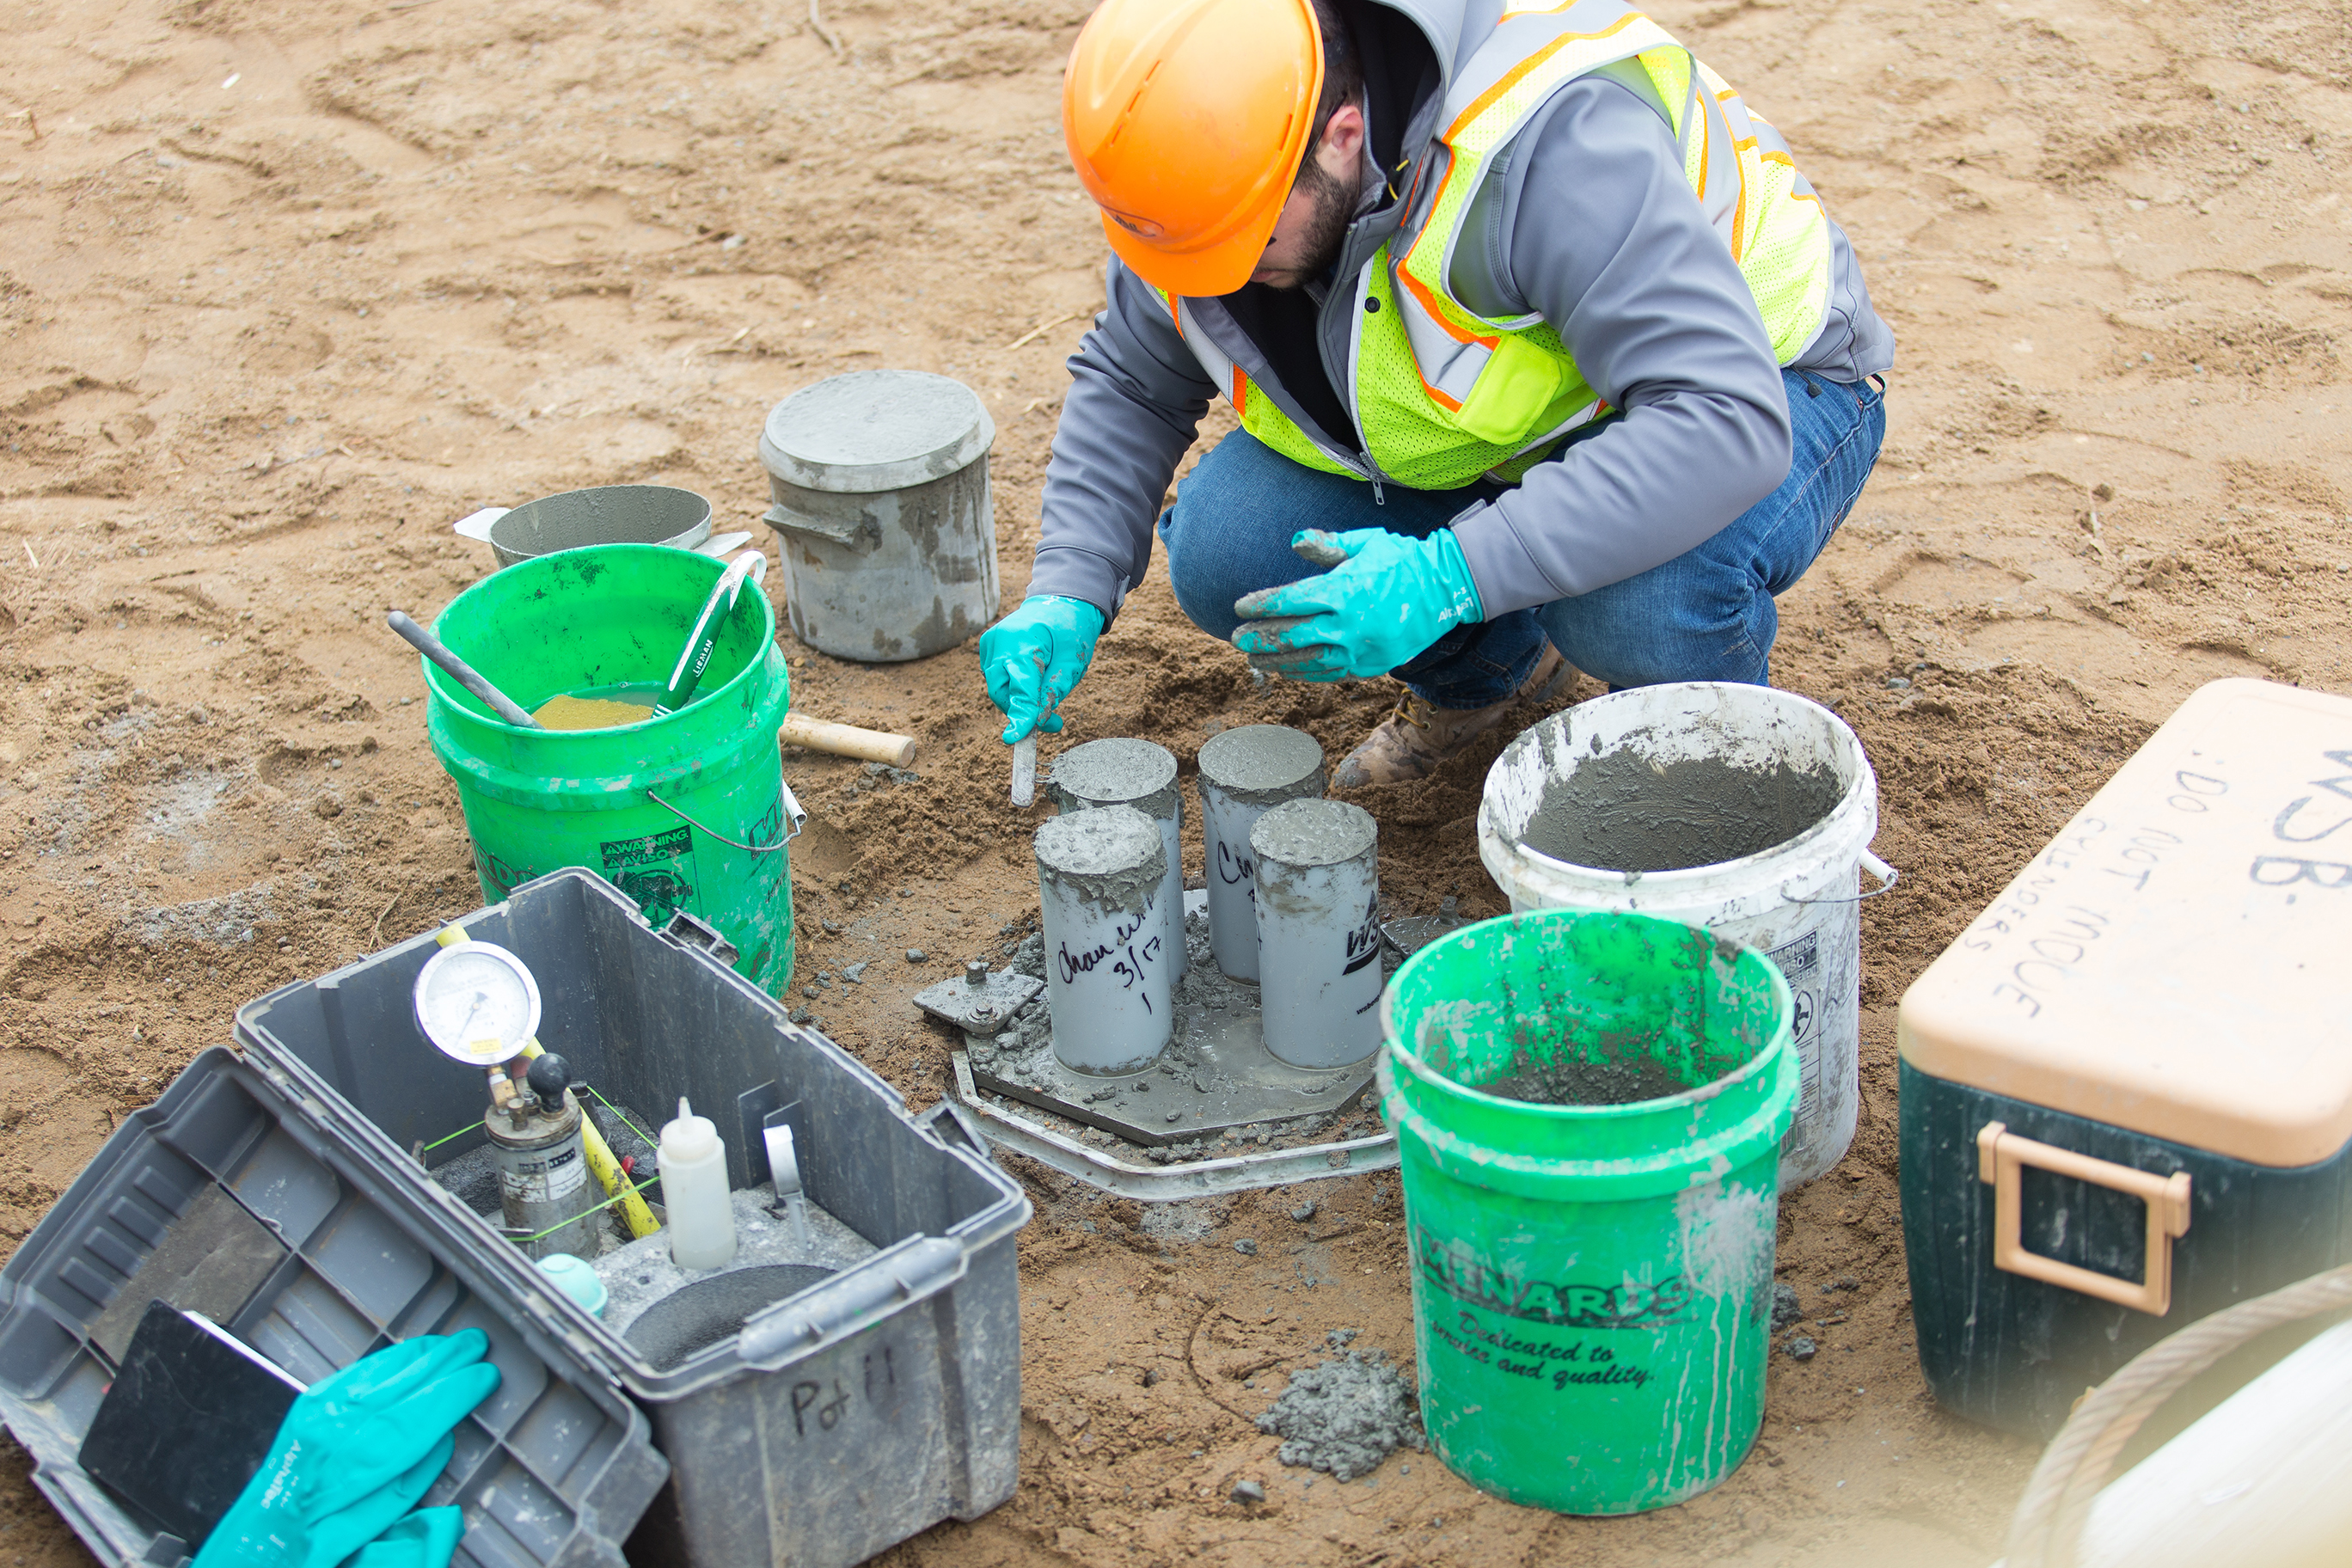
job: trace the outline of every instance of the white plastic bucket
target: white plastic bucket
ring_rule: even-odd
[[[1639,688],[1593,699],[1546,720],[1515,739],[1489,770],[1477,822],[1480,858],[1517,911],[1547,908],[1631,911],[1701,925],[1771,956],[1788,977],[1796,1007],[1793,1028],[1801,1065],[1801,1093],[1795,1120],[1781,1146],[1780,1174],[1783,1190],[1822,1175],[1842,1158],[1853,1139],[1858,1105],[1859,901],[1859,868],[1890,889],[1897,874],[1867,849],[1878,826],[1875,776],[1853,730],[1830,710],[1804,698],[1768,688],[1721,682],[1689,682]],[[1529,848],[1520,841],[1552,783],[1570,778],[1581,761],[1627,749],[1658,765],[1706,757],[1745,769],[1831,767],[1843,789],[1830,815],[1772,848],[1723,863],[1670,871],[1630,872],[1570,865]]]

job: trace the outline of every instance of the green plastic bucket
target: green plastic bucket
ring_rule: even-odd
[[[1792,1120],[1800,1089],[1788,983],[1769,959],[1682,923],[1630,914],[1542,910],[1479,922],[1429,943],[1399,968],[1382,999],[1385,1046],[1377,1068],[1384,1114],[1398,1136],[1412,1268],[1423,1419],[1435,1453],[1472,1485],[1514,1502],[1576,1514],[1623,1514],[1676,1503],[1717,1485],[1738,1465],[1760,1429],[1769,1352],[1778,1200],[1778,1143]],[[1671,1092],[1626,1103],[1535,1103],[1473,1087],[1528,1074],[1579,1094]]]
[[[789,832],[777,735],[791,696],[771,605],[755,585],[727,618],[694,700],[677,712],[612,730],[527,731],[506,724],[438,668],[425,662],[430,743],[457,786],[486,900],[500,901],[520,883],[564,867],[585,867],[615,884],[657,928],[682,910],[717,929],[738,951],[737,971],[776,996],[788,987],[793,958],[786,840]],[[560,694],[667,679],[723,563],[703,555],[652,545],[605,545],[530,559],[486,578],[453,600],[433,626],[443,642],[528,710]]]

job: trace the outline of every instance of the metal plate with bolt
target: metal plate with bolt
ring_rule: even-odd
[[[1007,968],[992,970],[984,962],[969,961],[961,976],[935,984],[914,995],[913,1002],[918,1008],[966,1033],[992,1036],[1044,988],[1044,982]]]
[[[2004,1123],[1991,1121],[1979,1132],[1979,1180],[1995,1187],[1995,1267],[2162,1318],[2170,1310],[2172,1239],[2186,1235],[2190,1224],[2191,1177],[2185,1172],[2162,1177],[2009,1133]],[[2146,1275],[2138,1284],[2029,1251],[2021,1240],[2022,1171],[2030,1167],[2137,1196],[2147,1205]]]

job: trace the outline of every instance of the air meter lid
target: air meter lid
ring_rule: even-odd
[[[954,475],[987,451],[993,441],[994,425],[976,392],[950,377],[921,372],[877,368],[833,376],[793,394],[769,412],[759,444],[760,456],[773,476],[805,489],[832,493],[867,493],[906,488]]]
[[[2294,1167],[2332,1157],[2352,1139],[2352,1034],[2342,1005],[2345,941],[2352,931],[2352,699],[2237,678],[2197,690],[1907,991],[1898,1015],[1903,1058],[1931,1076],[2266,1167]]]
[[[418,974],[414,990],[415,1010],[421,1031],[441,1053],[466,1064],[485,1068],[512,1058],[537,1032],[541,1017],[541,998],[533,975],[519,957],[503,947],[477,941],[446,946],[429,959]]]

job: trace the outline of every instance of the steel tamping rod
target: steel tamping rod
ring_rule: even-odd
[[[488,706],[508,724],[528,729],[542,728],[536,720],[403,611],[392,611],[387,617],[389,626]]]

